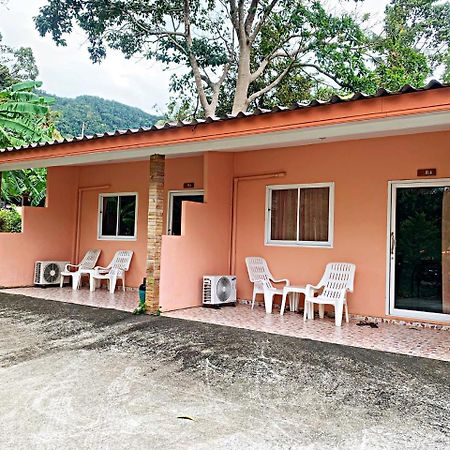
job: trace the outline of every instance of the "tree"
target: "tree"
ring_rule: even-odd
[[[379,36],[373,36],[372,41],[373,57],[375,61],[375,66],[372,76],[372,84],[393,89],[397,89],[407,83],[418,86],[423,85],[428,77],[436,73],[440,73],[443,80],[447,82],[450,78],[450,3],[433,0],[393,0],[386,6],[383,30]]]
[[[66,45],[64,37],[77,24],[87,33],[92,61],[98,62],[104,58],[108,47],[121,50],[126,57],[139,56],[187,68],[182,76],[172,76],[171,89],[179,97],[171,103],[172,115],[181,116],[190,110],[196,115],[201,106],[204,116],[243,111],[253,107],[306,99],[335,91],[346,93],[359,90],[372,93],[379,86],[394,88],[409,82],[419,85],[439,66],[448,65],[449,4],[431,0],[393,0],[387,8],[383,31],[379,36],[364,27],[369,15],[363,15],[357,20],[345,13],[333,15],[317,0],[88,0],[48,0],[34,21],[41,35],[51,34],[57,45]],[[445,77],[450,78],[447,70]]]
[[[327,83],[326,77],[312,77],[304,71],[301,65],[293,66],[286,76],[279,84],[256,99],[250,106],[268,108],[278,105],[289,105],[297,101],[307,101],[313,98],[327,100],[334,94],[346,95],[359,90],[369,94],[375,93],[378,88],[383,87],[390,90],[397,90],[407,83],[418,87],[423,86],[430,75],[440,78],[445,82],[450,82],[450,4],[431,0],[393,0],[386,7],[380,31],[375,33],[368,25],[368,16],[362,14],[361,24],[366,23],[365,38],[360,40],[361,44],[365,42],[365,51],[360,53],[358,60],[360,64],[359,77],[354,77],[350,73],[347,77],[347,83]],[[189,80],[187,76],[180,84],[174,83],[171,90],[177,93],[169,103],[168,118],[180,119],[197,114],[194,105],[195,92],[189,89]],[[226,82],[220,95],[218,112],[223,115],[231,110],[233,82],[233,75]],[[249,93],[257,91],[270,83],[270,74],[266,73],[250,86]],[[328,66],[330,71],[340,74],[339,79],[344,80],[343,72],[345,67]],[[272,40],[269,29],[267,39]]]
[[[23,144],[50,140],[61,137],[54,128],[53,118],[50,110],[51,100],[36,94],[32,91],[41,86],[40,82],[31,81],[14,84],[0,92],[0,148],[23,145]],[[25,195],[31,197],[31,204],[36,205],[40,204],[45,196],[46,169],[30,170],[11,171],[2,173],[1,197],[8,202],[19,202]]]
[[[31,80],[35,80],[39,73],[37,68],[35,59],[31,48],[25,47],[15,48],[2,44],[2,36],[0,32],[0,90],[10,86],[21,81]]]
[[[366,36],[359,26],[349,15],[333,16],[318,1],[278,0],[144,0],[48,0],[35,19],[36,27],[43,36],[50,33],[57,45],[66,45],[64,35],[71,32],[77,23],[87,34],[91,59],[96,63],[104,58],[108,47],[121,50],[127,57],[139,55],[171,65],[175,64],[187,66],[188,72],[183,78],[173,80],[173,85],[185,86],[188,79],[194,81],[195,91],[205,115],[215,115],[221,95],[225,94],[227,83],[231,88],[232,101],[231,112],[246,111],[250,105],[278,86],[295,70],[311,80],[325,79],[343,88],[351,89],[365,79],[367,71],[363,59],[366,43]]]

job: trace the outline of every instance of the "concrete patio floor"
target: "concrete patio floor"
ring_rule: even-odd
[[[88,288],[84,287],[79,290],[73,290],[68,285],[63,288],[57,287],[29,287],[6,289],[0,290],[0,293],[6,293],[23,295],[38,298],[81,305],[97,307],[131,312],[138,306],[138,292],[129,290],[125,291],[118,289],[111,295],[107,289],[98,289],[94,292],[90,292]]]
[[[247,305],[239,304],[236,308],[224,307],[218,310],[198,307],[164,313],[165,316],[253,330],[293,337],[309,339],[364,348],[450,361],[450,332],[449,328],[441,330],[389,323],[379,323],[377,328],[356,325],[359,320],[352,319],[349,324],[343,323],[341,328],[335,327],[334,320],[327,318],[304,323],[301,314],[288,312],[281,318],[277,309],[270,315],[266,315],[263,307],[257,307],[253,310]],[[42,299],[131,312],[138,304],[138,295],[136,291],[117,291],[113,294],[102,288],[92,293],[86,288],[74,291],[68,287],[63,288],[51,287],[44,289],[37,287],[4,290],[0,292],[23,295]]]
[[[220,310],[200,307],[168,312],[163,315],[170,317],[223,325],[295,337],[370,349],[450,361],[450,329],[434,329],[411,325],[404,325],[392,323],[377,323],[378,328],[356,325],[362,320],[352,319],[348,324],[344,321],[341,327],[336,327],[333,319],[328,318],[311,320],[304,322],[302,313],[287,312],[284,316],[279,316],[279,310],[275,309],[273,314],[267,315],[264,308],[260,306],[252,310],[250,306],[238,304],[236,308],[223,306]]]
[[[128,313],[0,293],[0,448],[5,449],[174,449],[269,449],[332,449],[364,448],[393,449],[448,448],[450,444],[450,388],[450,364],[442,361],[388,353],[166,317],[133,316]]]

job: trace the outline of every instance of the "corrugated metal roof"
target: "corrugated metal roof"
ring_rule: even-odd
[[[139,133],[156,132],[161,130],[193,126],[247,117],[284,112],[340,103],[345,103],[389,96],[400,95],[417,92],[450,87],[450,84],[442,83],[436,80],[431,80],[427,85],[421,88],[416,88],[408,84],[397,91],[389,91],[383,88],[378,89],[376,93],[371,95],[360,92],[347,96],[334,95],[327,101],[314,100],[307,102],[297,102],[288,107],[278,105],[270,109],[265,109],[257,108],[251,112],[241,112],[235,115],[228,114],[221,117],[208,117],[205,119],[196,119],[173,122],[168,122],[161,125],[154,125],[150,127],[142,127],[137,129],[117,130],[113,132],[108,132],[71,138],[67,138],[46,142],[29,144],[17,147],[11,147],[0,149],[0,153],[4,152],[39,148],[62,144],[126,135]]]

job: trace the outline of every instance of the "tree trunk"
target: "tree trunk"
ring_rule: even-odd
[[[217,105],[211,105],[207,104],[207,106],[203,105],[202,106],[204,111],[205,117],[215,117],[215,116]]]
[[[240,52],[238,73],[233,103],[232,114],[235,115],[241,112],[247,111],[248,105],[248,93],[250,82],[250,54],[251,48],[250,43],[246,42],[240,44]]]

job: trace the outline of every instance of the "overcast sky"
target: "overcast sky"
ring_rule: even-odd
[[[81,31],[76,31],[67,37],[68,47],[57,47],[50,37],[42,38],[34,28],[33,18],[38,12],[39,7],[47,2],[43,0],[8,0],[6,6],[0,5],[0,31],[3,36],[3,43],[15,47],[23,46],[32,48],[40,71],[39,78],[44,83],[43,88],[48,92],[60,96],[73,97],[85,94],[98,96],[138,107],[148,112],[160,112],[165,110],[165,105],[169,97],[168,88],[170,72],[164,71],[162,66],[155,62],[139,60],[126,60],[119,52],[110,50],[105,61],[95,65],[90,62],[85,38]],[[374,18],[379,18],[388,0],[365,0],[364,11],[370,11]]]

